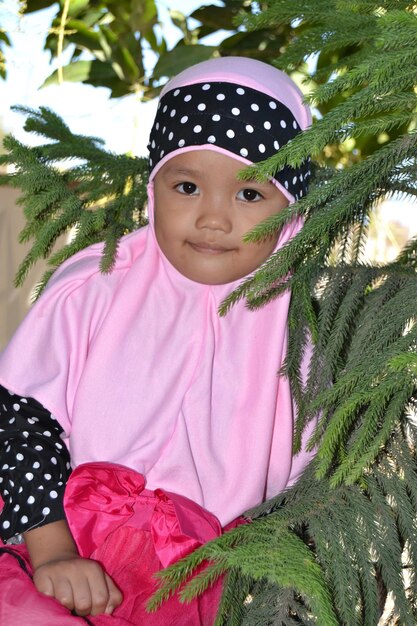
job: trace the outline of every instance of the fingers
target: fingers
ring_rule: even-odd
[[[40,592],[53,597],[69,610],[74,611],[78,616],[96,615],[103,613],[111,614],[116,607],[122,602],[122,594],[109,576],[105,573],[97,562],[78,558],[44,565],[37,569],[33,578],[35,585]]]
[[[110,614],[121,604],[123,597],[120,591],[116,586],[112,579],[104,572],[98,563],[90,561],[92,565],[88,570],[86,580],[84,581],[80,579],[77,583],[73,585],[74,603],[74,608],[77,614],[81,616],[90,615],[94,616],[103,613]]]
[[[54,571],[50,572],[47,566],[36,571],[33,577],[33,581],[36,587],[39,592],[54,598],[58,600],[61,604],[70,610],[73,610],[75,605],[72,586],[67,578],[63,575],[55,575]]]
[[[86,573],[83,572],[76,578],[71,579],[74,601],[73,609],[79,616],[94,615],[98,612],[103,612],[106,605],[107,598],[106,589],[102,590],[102,574],[101,569],[98,573],[94,572],[92,574],[89,567]],[[57,599],[62,603],[61,597],[57,596]]]
[[[77,613],[82,616],[91,614],[93,616],[106,612],[111,613],[117,605],[112,602],[114,593],[113,589],[120,593],[112,581],[102,569],[98,563],[91,561],[92,566],[88,569],[86,582],[90,593],[88,598],[85,594],[84,584],[74,590],[74,594],[77,599],[75,609]],[[84,605],[88,599],[90,603],[88,607]],[[90,612],[85,613],[86,609]],[[111,591],[109,584],[111,582]]]
[[[105,573],[105,578],[109,595],[109,598],[104,612],[107,614],[111,614],[115,608],[117,608],[121,603],[123,599],[123,596],[119,589],[116,586],[112,579]]]
[[[57,578],[59,579],[53,580],[54,596],[62,605],[70,610],[73,610],[75,603],[75,599],[72,587],[69,581],[65,578]]]
[[[51,597],[55,597],[55,593],[53,581],[51,578],[42,571],[36,571],[33,576],[33,581],[38,591],[43,594]]]

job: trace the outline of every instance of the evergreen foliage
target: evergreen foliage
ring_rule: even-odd
[[[300,233],[222,303],[222,315],[242,297],[252,309],[260,306],[286,289],[292,288],[289,349],[283,373],[290,377],[299,412],[294,451],[299,449],[304,428],[318,414],[318,424],[309,443],[318,449],[315,461],[295,486],[247,514],[252,519],[159,574],[163,585],[150,603],[152,610],[178,587],[184,601],[199,593],[225,572],[224,593],[216,625],[377,626],[388,591],[392,594],[394,623],[411,626],[417,623],[417,513],[416,430],[417,330],[417,239],[411,240],[395,261],[385,265],[370,265],[362,259],[372,211],[385,197],[416,197],[416,156],[417,10],[415,4],[401,0],[270,0],[261,4],[258,14],[245,17],[245,29],[286,28],[289,32],[288,42],[275,64],[288,71],[299,70],[305,74],[312,90],[309,99],[323,114],[307,132],[297,137],[266,162],[245,171],[243,177],[264,177],[286,163],[298,165],[311,151],[316,161],[315,181],[309,195],[253,230],[248,239],[258,241],[299,215],[306,222]],[[11,182],[22,189],[28,223],[21,237],[35,242],[17,277],[21,282],[29,265],[44,255],[53,267],[89,242],[107,241],[103,269],[109,270],[119,235],[142,224],[146,177],[144,160],[107,154],[97,139],[74,136],[60,119],[48,110],[26,111],[28,130],[47,138],[43,145],[31,149],[7,138],[9,153],[2,161],[16,166]],[[310,335],[316,345],[305,386],[301,380],[300,364]],[[348,140],[359,153],[342,167],[334,168],[334,155]],[[53,251],[58,235],[71,226],[77,231],[72,243]],[[311,54],[317,55],[317,67],[309,73],[304,60]],[[76,160],[70,169],[58,170],[58,162]]]
[[[51,275],[59,265],[75,253],[92,243],[105,241],[105,248],[101,266],[106,273],[111,270],[120,237],[146,223],[144,208],[146,197],[147,159],[112,154],[105,150],[100,139],[73,134],[60,117],[48,109],[42,108],[37,112],[25,107],[14,108],[28,115],[25,125],[25,129],[47,140],[37,147],[25,146],[11,136],[6,137],[4,144],[9,153],[0,157],[0,164],[13,164],[15,168],[14,174],[0,176],[0,183],[12,185],[22,190],[22,196],[17,201],[24,206],[26,224],[20,235],[20,242],[33,241],[33,245],[17,272],[15,282],[17,286],[21,285],[32,265],[41,258],[47,259],[50,268],[44,275],[36,290],[35,296],[39,295]],[[60,236],[72,229],[67,244],[59,246]]]

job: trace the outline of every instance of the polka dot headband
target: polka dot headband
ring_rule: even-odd
[[[299,123],[288,106],[268,93],[243,84],[226,80],[212,80],[208,80],[177,86],[174,78],[164,91],[159,103],[148,146],[149,152],[149,164],[152,177],[167,159],[186,150],[206,148],[229,154],[248,164],[259,162],[273,155],[299,133],[302,129]],[[296,168],[286,166],[274,174],[274,181],[291,202],[306,195],[310,174],[310,164],[307,160]],[[199,65],[222,64],[233,62],[234,58],[213,60]],[[265,67],[263,63],[246,59],[250,63]],[[274,68],[267,68],[278,75],[283,74]],[[292,82],[286,75],[285,80]]]

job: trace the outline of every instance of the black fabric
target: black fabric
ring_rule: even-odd
[[[71,472],[69,452],[61,437],[63,430],[51,413],[33,398],[23,398],[12,393],[0,385],[0,492],[5,504],[0,516],[0,537],[5,541],[17,534],[48,523],[64,519],[63,496],[66,483]]]
[[[296,136],[301,130],[291,111],[282,103],[265,94],[253,89],[226,82],[206,82],[178,88],[168,92],[161,98],[148,145],[150,157],[149,163],[151,170],[168,154],[184,147],[199,146],[209,144],[225,149],[254,163],[267,159],[277,153],[279,149]],[[287,166],[275,173],[274,177],[297,199],[306,194],[310,175],[310,159],[295,168]]]

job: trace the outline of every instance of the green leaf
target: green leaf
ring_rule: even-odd
[[[66,29],[69,31],[77,31],[66,35],[67,39],[81,48],[91,51],[101,50],[100,37],[98,33],[91,28],[87,26],[83,20],[78,20],[72,19],[67,22]]]
[[[220,53],[225,56],[233,55],[242,56],[247,56],[251,58],[268,61],[271,55],[274,55],[275,51],[283,46],[286,40],[286,34],[278,32],[274,33],[267,29],[263,29],[253,32],[240,31],[226,38],[220,43],[219,48]]]
[[[98,24],[103,22],[106,17],[107,13],[105,13],[104,9],[96,8],[91,8],[89,7],[88,11],[83,12],[78,18],[87,26],[94,26]]]
[[[185,69],[199,62],[207,60],[212,57],[217,48],[216,46],[206,46],[197,44],[190,46],[181,45],[162,55],[159,59],[153,71],[153,78],[171,77]]]
[[[110,80],[104,81],[99,85],[96,83],[90,83],[90,81],[86,81],[87,84],[92,84],[92,86],[101,86],[110,89],[111,93],[110,94],[110,98],[120,98],[131,94],[132,90],[130,86],[119,79],[115,78],[114,80]]]
[[[110,26],[106,25],[102,25],[100,28],[100,33],[104,36],[109,47],[109,52],[110,50],[110,46],[112,46],[118,43],[119,39],[118,35]]]
[[[217,30],[236,30],[236,26],[234,22],[235,18],[238,13],[237,9],[221,7],[214,5],[207,5],[199,8],[192,13],[190,17],[199,21],[205,26],[209,26]]]
[[[162,50],[161,46],[163,46],[165,42],[163,41],[159,42],[154,31],[155,30],[148,30],[143,36],[149,44],[152,50],[158,54]]]
[[[89,4],[89,0],[71,0],[69,4],[69,6],[68,15],[72,17],[78,15],[82,12],[87,8]]]
[[[133,86],[136,82],[137,83],[140,77],[140,73],[139,68],[128,48],[124,46],[120,46],[119,48],[115,50],[114,55],[115,60],[119,65],[123,73],[124,80]]]
[[[192,33],[198,36],[198,40],[200,41],[209,36],[215,32],[216,32],[216,29],[205,25],[201,25],[196,28],[192,31]]]
[[[142,73],[128,47],[124,45],[124,37],[119,37],[111,28],[102,26],[100,30],[101,36],[101,44],[107,60],[112,66],[114,71],[120,79],[125,81],[133,86],[138,80]]]
[[[53,0],[28,0],[25,4],[24,14],[25,13],[29,13],[41,10],[52,6],[56,4],[57,3]]]
[[[8,45],[10,46],[11,44],[10,40],[6,33],[4,31],[0,30],[0,41],[2,41]]]
[[[117,76],[109,63],[105,63],[95,60],[81,60],[63,67],[63,80],[69,82],[86,82],[100,86],[102,86],[104,81],[113,80],[118,77]],[[45,87],[51,85],[58,84],[58,72],[54,71],[44,82],[40,87]]]
[[[152,29],[152,26],[156,24],[158,18],[156,5],[154,0],[132,0],[131,7],[131,14],[129,18],[129,22],[133,32],[139,32],[142,34]]]

